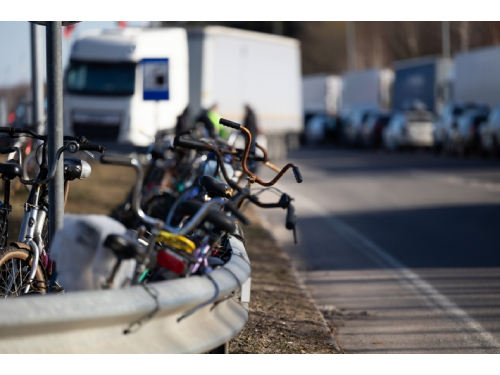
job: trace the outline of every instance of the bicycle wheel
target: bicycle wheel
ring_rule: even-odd
[[[12,246],[8,246],[0,250],[0,298],[15,297],[20,295],[22,290],[26,285],[31,269],[32,257],[30,253],[26,250]],[[32,291],[46,293],[46,279],[42,268],[39,266],[36,271],[35,278],[30,289]]]

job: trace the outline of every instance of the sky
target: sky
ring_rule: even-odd
[[[0,56],[0,87],[10,86],[22,83],[29,83],[31,79],[31,58],[30,35],[30,23],[25,21],[0,21],[0,50],[2,53]],[[118,28],[117,21],[84,21],[77,24],[71,35],[68,39],[62,37],[62,48],[63,70],[68,62],[70,49],[72,42],[82,31],[97,28]],[[44,56],[43,60],[45,73],[45,26],[36,26],[42,29],[42,44]],[[149,21],[138,21],[134,22],[127,22],[127,25],[134,27],[147,25]]]

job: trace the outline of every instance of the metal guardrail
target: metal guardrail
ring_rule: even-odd
[[[234,254],[228,263],[210,274],[211,280],[207,277],[193,277],[166,281],[117,290],[71,292],[62,295],[26,296],[0,302],[0,353],[203,353],[223,345],[242,330],[248,319],[248,305],[250,293],[250,264],[243,243],[232,237],[230,243]],[[217,303],[211,303],[178,321],[183,315],[213,298],[216,291],[214,283],[218,286]]]

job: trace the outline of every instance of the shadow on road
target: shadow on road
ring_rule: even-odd
[[[473,205],[421,208],[404,210],[360,212],[338,215],[331,220],[339,220],[363,235],[409,268],[437,268],[500,267],[500,239],[499,230],[500,204]],[[302,247],[299,255],[308,270],[339,270],[368,269],[373,267],[373,263],[368,259],[364,260],[352,255],[353,249],[340,229],[328,224],[324,217],[300,217],[298,222],[299,238],[307,238],[308,244]]]

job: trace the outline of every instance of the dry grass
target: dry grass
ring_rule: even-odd
[[[249,321],[245,327],[229,344],[229,353],[282,354],[338,353],[329,330],[325,325],[321,315],[301,288],[294,276],[291,262],[288,256],[281,248],[277,246],[271,235],[259,224],[258,218],[254,213],[246,211],[253,224],[244,228],[246,241],[246,247],[252,266],[252,280]]]

